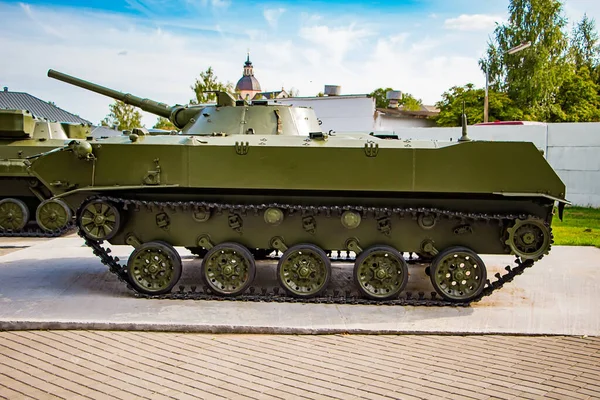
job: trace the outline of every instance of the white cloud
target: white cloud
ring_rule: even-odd
[[[28,18],[37,25],[44,30],[45,33],[55,36],[63,40],[65,37],[63,34],[53,27],[47,24],[41,22],[37,17],[31,8],[29,4],[18,3]]]
[[[251,42],[255,41],[260,38],[264,36],[264,31],[259,29],[248,29],[243,32],[248,36],[248,37]]]
[[[422,17],[423,29],[413,28],[414,16],[391,15],[387,21],[359,15],[321,15],[310,12],[294,14],[288,9],[284,15],[291,21],[284,31],[282,20],[278,19],[281,33],[275,36],[260,28],[266,24],[263,7],[240,16],[228,10],[206,12],[202,7],[213,7],[211,0],[179,0],[179,4],[186,8],[187,18],[172,18],[167,14],[154,18],[67,8],[14,5],[0,2],[0,46],[2,57],[12,62],[0,64],[0,87],[9,85],[9,90],[28,92],[96,123],[106,116],[111,99],[49,78],[45,74],[51,68],[119,90],[170,104],[185,104],[193,95],[190,86],[201,71],[212,66],[220,81],[235,83],[241,77],[247,49],[250,48],[256,76],[264,91],[293,87],[298,88],[302,96],[316,95],[327,84],[341,84],[343,94],[368,93],[378,87],[390,87],[411,93],[428,104],[434,104],[449,87],[470,82],[482,87],[484,78],[476,63],[486,42],[486,35],[472,35],[459,30],[450,33],[441,25],[442,16],[428,22],[426,13]],[[162,0],[132,0],[155,13],[169,3]],[[145,113],[143,121],[148,127],[155,123],[157,117]]]
[[[569,27],[579,22],[583,16],[583,14],[587,14],[588,18],[595,18],[597,29],[600,22],[599,18],[600,16],[600,2],[596,1],[584,0],[567,0],[564,5],[564,10],[569,22]]]
[[[373,33],[364,28],[356,29],[354,23],[353,25],[332,28],[326,25],[321,25],[305,26],[300,29],[299,36],[313,45],[319,48],[323,51],[322,55],[325,59],[339,67],[339,65],[348,51],[355,48],[361,44],[361,40],[371,36]]]
[[[435,42],[430,39],[424,39],[422,43],[411,41],[409,36],[405,34],[404,40],[400,40],[396,37],[380,38],[375,46],[374,53],[358,71],[369,86],[373,88],[382,87],[389,87],[409,93],[418,98],[422,99],[425,104],[433,104],[440,99],[440,95],[446,90],[455,85],[461,85],[472,82],[480,86],[483,82],[483,78],[477,64],[477,58],[454,56],[450,50],[448,55],[436,55],[444,52],[427,44]],[[415,48],[419,48],[419,52],[415,52]],[[441,43],[439,48],[444,48]]]
[[[300,21],[301,25],[313,25],[321,22],[323,18],[324,17],[318,14],[314,14],[303,12],[300,15]]]
[[[211,0],[210,2],[213,7],[216,8],[226,8],[230,6],[231,2],[228,0]]]
[[[231,5],[231,1],[229,0],[184,0],[186,4],[193,6],[197,8],[200,6],[203,8],[205,8],[210,5],[214,8],[220,8],[224,9],[229,7]],[[126,0],[129,1],[131,0]]]
[[[272,9],[266,9],[263,11],[263,15],[268,24],[273,28],[276,28],[277,26],[278,21],[280,17],[286,10],[283,8],[276,8]]]
[[[471,15],[463,14],[458,17],[446,19],[443,26],[448,29],[462,31],[490,31],[494,29],[496,21],[499,23],[503,21],[502,17],[494,15],[474,14]]]
[[[427,37],[425,38],[411,43],[411,51],[415,52],[426,53],[437,48],[442,42],[438,39],[434,39]]]

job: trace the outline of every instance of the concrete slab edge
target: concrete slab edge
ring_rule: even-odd
[[[353,328],[333,328],[329,327],[317,328],[275,327],[216,325],[161,324],[145,323],[118,323],[96,322],[71,322],[49,321],[0,321],[0,331],[51,330],[87,330],[120,331],[166,332],[181,333],[242,334],[302,335],[322,335],[343,334],[366,335],[428,335],[469,336],[491,335],[514,336],[596,336],[594,335],[576,335],[565,333],[530,333],[493,331],[486,332],[464,331],[450,332],[446,331],[408,330],[392,330]]]

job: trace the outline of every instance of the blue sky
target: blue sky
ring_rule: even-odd
[[[303,97],[315,95],[327,84],[341,85],[343,94],[367,93],[378,87],[384,86],[408,92],[430,104],[434,104],[449,87],[470,82],[483,86],[484,77],[477,64],[496,23],[507,18],[508,0],[405,0],[372,2],[344,1],[304,1],[169,0],[9,1],[0,1],[0,47],[4,61],[0,62],[0,85],[15,91],[25,91],[96,122],[106,116],[111,100],[48,78],[45,74],[49,68],[55,69],[125,91],[171,104],[187,102],[193,94],[190,87],[198,73],[212,66],[220,80],[235,83],[240,77],[248,48],[255,67],[255,74],[264,91],[295,87]],[[600,2],[596,0],[565,0],[565,12],[571,23],[577,20],[585,13],[600,21]],[[144,113],[144,123],[150,127],[157,118]]]

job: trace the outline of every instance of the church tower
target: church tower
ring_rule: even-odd
[[[248,101],[252,100],[257,93],[261,92],[261,88],[258,80],[254,77],[253,66],[248,53],[246,62],[244,63],[243,74],[242,78],[238,81],[235,88],[240,94],[241,98]]]

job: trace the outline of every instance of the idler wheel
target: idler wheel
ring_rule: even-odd
[[[179,280],[182,272],[182,264],[180,256],[172,246],[164,242],[158,241],[144,243],[133,251],[129,258],[127,265],[127,272],[130,282],[136,291],[146,294],[153,295],[158,295],[169,293]]]
[[[29,219],[29,210],[26,204],[21,200],[13,198],[7,198],[0,201],[0,229],[8,231],[20,231],[25,227]]]
[[[46,231],[57,231],[63,229],[71,222],[73,215],[71,210],[65,202],[59,199],[49,199],[44,201],[37,207],[36,214],[36,221],[39,226]]]
[[[361,292],[368,298],[378,300],[385,300],[396,298],[404,289],[408,281],[408,266],[401,253],[389,246],[380,245],[369,248],[362,252],[355,261],[354,272],[354,280]]]
[[[201,271],[203,279],[213,292],[226,296],[235,296],[244,292],[251,284],[254,279],[256,272],[254,258],[248,249],[238,243],[226,242],[213,247],[207,253],[204,257],[201,266]]]
[[[523,260],[538,260],[549,251],[552,241],[552,237],[550,229],[542,220],[531,218],[525,219],[517,219],[512,227],[507,229],[508,239],[504,242],[511,248],[511,253],[519,257]]]
[[[121,217],[119,209],[113,204],[103,200],[97,199],[89,202],[83,206],[81,212],[78,223],[80,228],[86,237],[90,239],[99,241],[108,240],[115,236],[119,229],[121,224]]]
[[[331,262],[324,251],[315,245],[309,244],[298,244],[287,249],[278,262],[277,271],[277,277],[280,284],[286,292],[293,296],[303,298],[308,298],[318,296],[326,289],[331,277]]]
[[[477,297],[484,288],[487,277],[486,268],[484,263],[480,257],[473,251],[465,247],[452,247],[446,249],[438,254],[431,265],[430,270],[430,278],[434,288],[441,296],[450,301],[463,302],[468,302]]]

